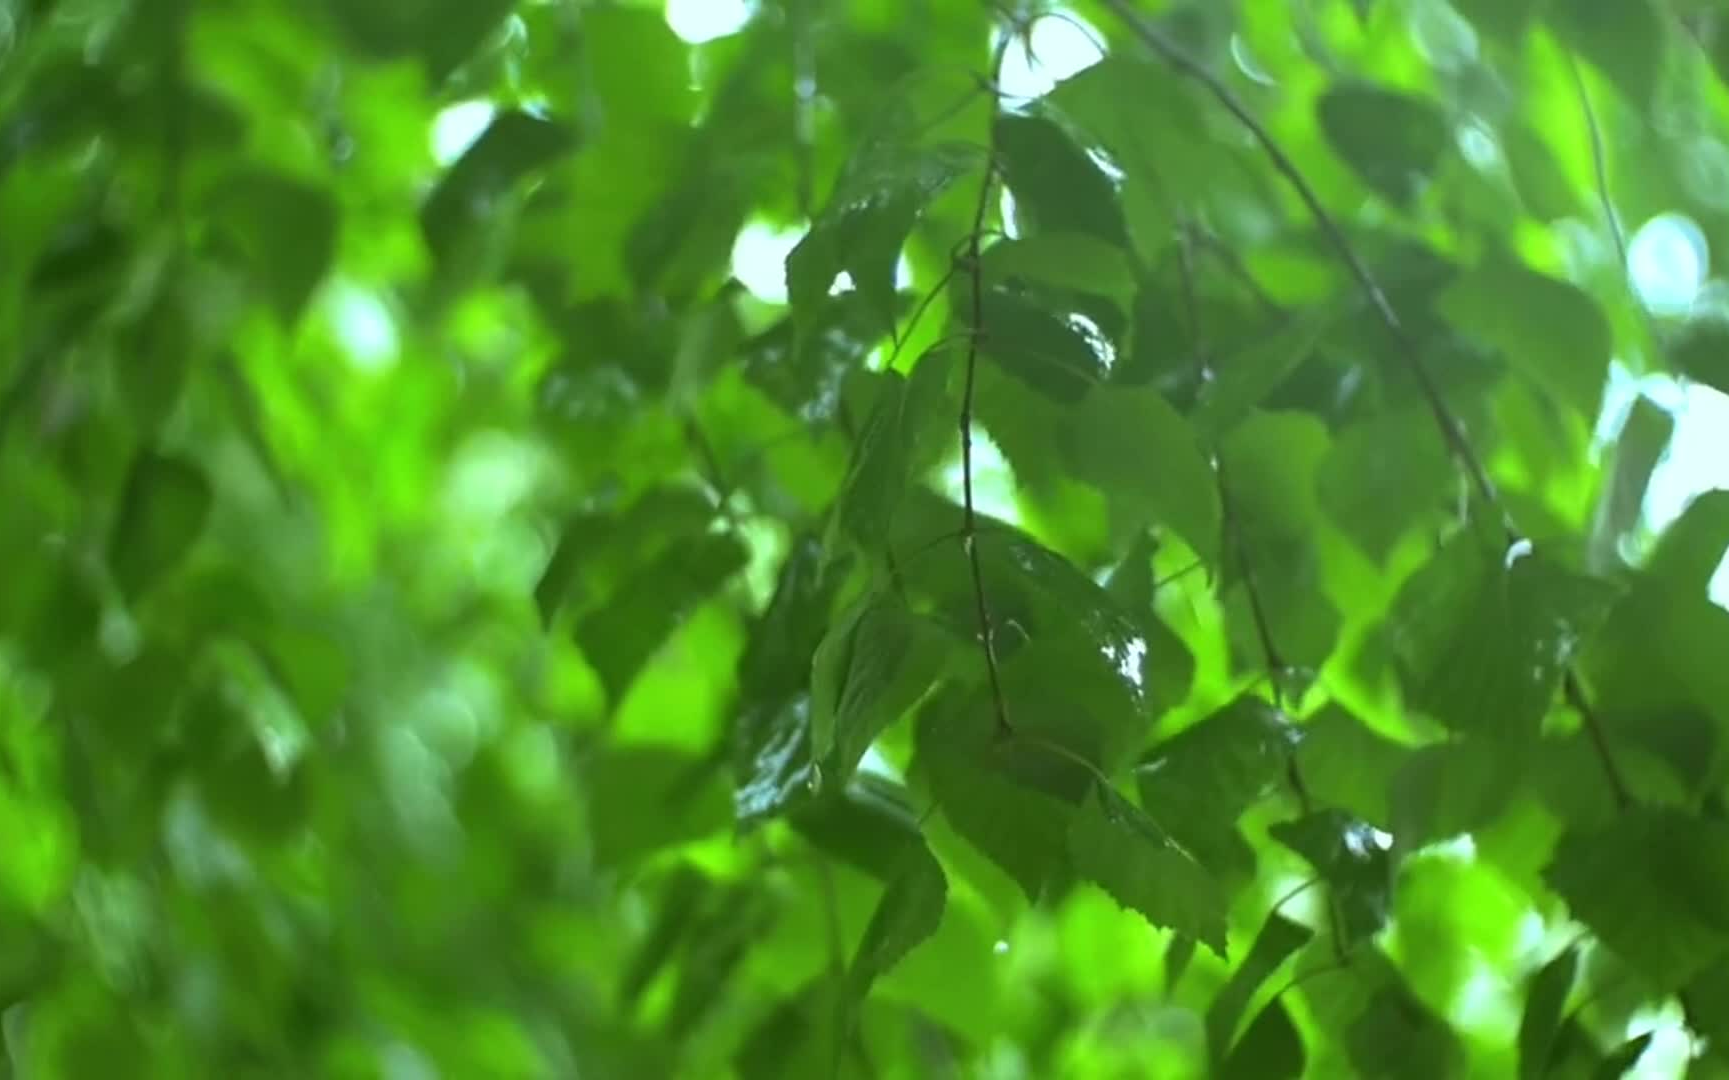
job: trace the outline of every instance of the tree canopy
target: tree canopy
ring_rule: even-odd
[[[1078,1077],[1729,1077],[1729,573],[1729,354],[1729,296],[1709,261],[1729,243],[1729,10],[1715,0],[1073,0],[0,0],[0,1076],[53,1077]]]

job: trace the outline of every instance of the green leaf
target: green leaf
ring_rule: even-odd
[[[1514,747],[1528,745],[1535,737],[1566,668],[1580,645],[1607,615],[1615,595],[1610,585],[1566,571],[1538,553],[1514,558],[1509,566],[1495,563],[1480,539],[1468,530],[1454,537],[1440,555],[1408,582],[1396,605],[1394,647],[1409,703],[1459,733],[1480,733]]]
[[[1625,1042],[1610,1052],[1593,1075],[1593,1080],[1617,1080],[1633,1068],[1644,1054],[1655,1036],[1652,1032],[1647,1032]]]
[[[1703,594],[1729,552],[1729,491],[1713,490],[1697,496],[1678,519],[1665,531],[1646,569],[1648,575],[1678,595]]]
[[[1501,352],[1511,366],[1589,422],[1595,420],[1606,381],[1613,344],[1611,326],[1591,296],[1569,283],[1532,271],[1505,253],[1493,253],[1444,291],[1438,308],[1460,331]]]
[[[1647,0],[1551,0],[1544,14],[1557,36],[1569,48],[1598,68],[1632,104],[1641,109],[1652,104],[1662,75],[1665,58],[1665,31],[1662,13]]]
[[[643,666],[684,618],[747,563],[748,553],[738,540],[728,535],[708,534],[677,545],[628,577],[605,605],[580,619],[575,629],[576,640],[599,675],[611,702],[616,708]]]
[[[189,461],[148,450],[140,452],[130,464],[108,547],[108,559],[117,585],[129,599],[136,601],[183,561],[202,533],[215,498],[205,473]]]
[[[1444,444],[1429,416],[1417,409],[1384,412],[1339,432],[1318,472],[1319,503],[1370,558],[1382,563],[1400,540],[1419,527],[1429,524],[1456,493],[1455,471]]]
[[[1078,812],[1069,828],[1069,850],[1077,874],[1099,885],[1121,905],[1139,912],[1152,925],[1192,936],[1223,958],[1226,946],[1226,897],[1211,875],[1138,808],[1108,788],[1099,786]]]
[[[1046,309],[1027,296],[1000,287],[985,292],[980,307],[982,332],[981,349],[1006,371],[1040,393],[1064,404],[1077,404],[1087,397],[1090,390],[1104,378],[1109,368],[1093,335],[1056,312]]]
[[[1700,318],[1688,322],[1667,349],[1670,364],[1679,373],[1729,395],[1729,322],[1713,318]]]
[[[1056,123],[1044,117],[1002,113],[994,121],[994,143],[1000,158],[1004,181],[1015,198],[1015,212],[1024,233],[1073,232],[1088,235],[1121,247],[1127,238],[1120,207],[1111,181]]]
[[[524,178],[571,152],[578,143],[574,133],[562,124],[515,110],[499,111],[485,131],[446,172],[422,207],[420,221],[429,249],[440,262],[469,253],[489,227],[494,227],[498,206]]]
[[[1303,1043],[1286,1007],[1281,1000],[1274,999],[1261,1011],[1219,1067],[1217,1075],[1223,1080],[1292,1080],[1303,1075],[1306,1059]]]
[[[211,211],[247,262],[250,271],[284,323],[293,326],[336,255],[340,222],[338,205],[328,191],[277,173],[251,169],[224,180],[211,197]]]
[[[855,775],[843,789],[827,787],[828,795],[799,810],[791,819],[796,829],[818,848],[885,882],[893,879],[906,864],[909,850],[925,845],[903,785],[879,776],[863,773]]]
[[[1144,535],[1112,572],[1105,585],[1107,592],[1130,618],[1134,618],[1145,643],[1145,668],[1157,674],[1144,687],[1154,720],[1187,699],[1195,681],[1196,659],[1188,644],[1170,628],[1156,610],[1155,595],[1158,588],[1153,576],[1153,543]]]
[[[1331,891],[1341,925],[1335,928],[1345,949],[1378,932],[1388,921],[1392,890],[1392,865],[1390,855],[1372,828],[1339,810],[1318,810],[1294,821],[1277,823],[1268,830],[1274,838],[1309,861]]]
[[[1243,1014],[1259,989],[1292,955],[1307,945],[1314,935],[1309,928],[1285,918],[1275,911],[1268,916],[1249,951],[1217,994],[1208,1009],[1205,1018],[1209,1056],[1215,1063],[1227,1058]]]
[[[654,852],[714,834],[725,828],[731,819],[726,791],[713,764],[688,755],[656,747],[614,747],[599,755],[584,768],[590,821],[607,825],[592,832],[595,863],[606,867],[624,866]]]
[[[1484,31],[1504,39],[1511,44],[1523,44],[1528,27],[1545,0],[1454,0],[1454,7]]]
[[[1401,985],[1381,988],[1344,1035],[1357,1075],[1369,1080],[1442,1080],[1459,1074],[1463,1053],[1452,1030]]]
[[[811,709],[809,697],[800,697],[776,707],[760,703],[745,708],[739,719],[738,749],[735,755],[734,813],[741,825],[749,825],[788,813],[810,798],[820,785],[818,767],[811,743]]]
[[[1367,186],[1396,205],[1409,208],[1438,167],[1449,146],[1448,125],[1432,103],[1412,95],[1365,84],[1341,84],[1330,89],[1320,98],[1317,108],[1321,128],[1331,146]]]
[[[624,128],[661,124],[684,126],[688,122],[696,99],[690,74],[690,48],[674,34],[661,12],[608,4],[584,12],[580,23],[589,78],[601,106],[603,124]]]
[[[1252,859],[1236,829],[1236,821],[1249,806],[1276,790],[1283,781],[1296,740],[1294,731],[1281,715],[1259,698],[1243,697],[1157,746],[1136,771],[1141,800],[1148,814],[1216,874],[1246,875],[1252,872]]]
[[[1502,129],[1502,147],[1515,189],[1529,212],[1539,219],[1550,222],[1580,215],[1582,211],[1581,199],[1563,171],[1549,145],[1540,134],[1525,124],[1516,122]],[[1515,4],[1501,4],[1494,0],[1487,0],[1498,8],[1514,8]]]
[[[836,278],[844,271],[885,332],[893,328],[895,267],[907,237],[928,203],[950,185],[979,165],[976,150],[959,145],[909,146],[885,136],[860,147],[840,178],[824,210],[786,260],[787,298],[800,328],[800,339],[805,339]]]
[[[1223,435],[1252,414],[1301,365],[1312,356],[1324,332],[1334,323],[1334,312],[1325,309],[1319,313],[1286,321],[1269,332],[1256,334],[1242,347],[1226,354],[1211,364],[1215,377],[1205,387],[1196,415],[1196,425],[1209,435]],[[1168,347],[1161,341],[1156,347]]]
[[[325,0],[325,8],[362,49],[388,58],[416,53],[424,62],[430,84],[437,85],[466,60],[481,40],[499,24],[515,5],[508,0],[383,0],[358,6],[339,0]]]
[[[934,934],[942,921],[947,895],[947,881],[939,864],[925,847],[910,848],[907,862],[889,881],[865,931],[849,971],[849,982],[856,997],[862,998],[876,978],[889,971],[909,952]]]
[[[929,442],[928,433],[945,413],[946,391],[952,356],[946,352],[933,352],[922,358],[909,379],[893,371],[884,373],[872,410],[856,442],[853,458],[836,507],[836,526],[868,550],[879,547]],[[952,416],[940,427],[951,433]]]
[[[1084,232],[1040,232],[1028,237],[1001,240],[987,248],[982,257],[983,282],[989,286],[1019,281],[1103,297],[1114,301],[1125,311],[1131,307],[1136,290],[1134,266],[1127,252],[1117,245]]]
[[[1196,553],[1209,562],[1217,561],[1222,514],[1213,470],[1192,427],[1155,390],[1101,385],[1093,387],[1080,408],[1075,431],[1075,459],[1078,474],[1114,499],[1147,509],[1155,518],[1174,529]]]
[[[1591,541],[1596,565],[1611,566],[1619,562],[1620,545],[1639,525],[1651,476],[1668,446],[1674,430],[1674,420],[1668,412],[1642,395],[1636,399],[1616,440],[1606,485],[1599,497],[1592,525]]]
[[[1496,737],[1478,738],[1465,737],[1422,747],[1409,753],[1396,772],[1388,777],[1392,831],[1403,848],[1412,849],[1485,827],[1499,818],[1518,789],[1521,770],[1531,751],[1515,752]],[[1601,790],[1601,770],[1593,761],[1590,778],[1593,792]]]
[[[1410,749],[1367,728],[1360,720],[1333,703],[1302,726],[1302,738],[1296,750],[1297,770],[1312,797],[1325,805],[1337,806],[1380,828],[1391,831],[1393,818],[1387,778],[1397,775],[1411,753]]]
[[[1576,947],[1569,947],[1546,964],[1529,982],[1518,1038],[1520,1080],[1536,1080],[1548,1074],[1551,1058],[1564,1016],[1565,1007],[1577,974],[1579,954]]]
[[[1661,992],[1676,989],[1729,953],[1729,822],[1694,817],[1676,810],[1643,808],[1630,811],[1600,829],[1571,830],[1562,838],[1545,878],[1570,907],[1571,913]]]
[[[824,770],[824,782],[844,782],[877,736],[924,696],[949,666],[950,639],[934,624],[912,612],[896,597],[879,594],[865,599],[837,622],[815,653],[812,664],[812,751]]]

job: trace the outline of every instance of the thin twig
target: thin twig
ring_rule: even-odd
[[[995,116],[999,104],[993,97],[989,150],[964,257],[964,266],[970,278],[971,292],[970,322],[959,423],[963,487],[963,512],[961,543],[969,565],[982,649],[992,698],[998,738],[1013,734],[1003,689],[993,627],[978,547],[973,468],[973,410],[980,338],[983,332],[982,239],[996,173]],[[997,47],[992,66],[992,80],[998,79],[1012,36],[1005,33]]]
[[[1252,137],[1275,168],[1297,194],[1395,340],[1399,353],[1404,357],[1452,455],[1464,466],[1485,505],[1500,507],[1498,495],[1489,474],[1472,447],[1462,423],[1445,402],[1438,385],[1386,295],[1331,214],[1325,208],[1313,188],[1270,132],[1217,76],[1161,34],[1125,0],[1101,0],[1143,44],[1180,73],[1198,82]]]
[[[1624,233],[1610,195],[1606,153],[1600,128],[1584,77],[1576,58],[1569,52],[1568,57],[1569,68],[1579,97],[1588,132],[1598,197],[1615,247],[1624,274],[1628,265],[1628,255]]]
[[[950,267],[920,301],[909,318],[906,328],[895,335],[894,345],[890,355],[884,366],[886,370],[894,370],[897,362],[907,342],[937,297],[946,289],[956,273],[956,268],[951,261]]]
[[[1614,758],[1601,719],[1586,697],[1576,673],[1570,667],[1563,674],[1563,691],[1568,704],[1579,712],[1584,727],[1599,759],[1618,809],[1624,811],[1632,807],[1634,800]]]

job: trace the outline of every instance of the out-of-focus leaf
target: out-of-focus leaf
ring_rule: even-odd
[[[1632,104],[1641,109],[1651,104],[1661,77],[1665,52],[1665,28],[1661,13],[1647,0],[1557,0],[1546,5],[1544,16],[1562,42],[1600,70]]]
[[[1077,873],[1103,887],[1119,904],[1137,911],[1153,925],[1193,936],[1222,957],[1226,951],[1225,894],[1211,875],[1138,808],[1108,788],[1100,787],[1082,806],[1069,828],[1069,850]]]
[[[1352,539],[1376,562],[1384,561],[1394,546],[1413,529],[1428,523],[1438,508],[1448,505],[1454,490],[1454,471],[1444,444],[1428,418],[1415,410],[1383,412],[1338,434],[1321,468],[1318,483],[1321,504]]]
[[[1317,342],[1332,320],[1332,312],[1325,311],[1317,315],[1288,322],[1271,332],[1258,335],[1243,347],[1219,357],[1213,364],[1214,378],[1206,387],[1196,417],[1196,425],[1210,435],[1223,435],[1260,406],[1298,366],[1311,357]],[[1148,343],[1160,348],[1168,347],[1164,342]]]
[[[1519,1030],[1519,1075],[1522,1080],[1535,1080],[1548,1074],[1551,1055],[1563,1019],[1566,1003],[1572,989],[1578,966],[1578,949],[1570,946],[1545,965],[1529,980],[1525,1006]]]
[[[662,849],[703,837],[725,828],[731,818],[721,770],[698,758],[665,749],[644,746],[611,748],[595,758],[584,771],[591,821],[608,823],[593,833],[595,863],[604,866],[622,866]]]
[[[1729,323],[1717,319],[1703,318],[1690,321],[1668,348],[1669,361],[1677,372],[1714,388],[1722,393],[1729,394]]]
[[[1665,809],[1636,809],[1599,829],[1569,831],[1563,838],[1545,875],[1550,885],[1566,900],[1573,916],[1592,929],[1599,939],[1661,990],[1673,990],[1729,953],[1729,823]]]
[[[1680,595],[1703,593],[1729,551],[1729,491],[1717,490],[1700,494],[1664,533],[1646,569],[1646,573]]]
[[[1078,473],[1113,498],[1146,507],[1159,520],[1174,529],[1204,560],[1216,560],[1222,518],[1213,471],[1192,428],[1156,390],[1096,385],[1082,403],[1077,424],[1075,454]]]
[[[996,118],[994,136],[1006,185],[1015,197],[1016,216],[1021,219],[1023,231],[1031,233],[1069,231],[1090,235],[1112,244],[1123,245],[1127,238],[1115,191],[1107,175],[1052,121],[1043,117],[1004,113]]]
[[[1452,1030],[1402,986],[1387,986],[1378,991],[1346,1034],[1351,1061],[1365,1080],[1439,1080],[1456,1075],[1462,1064],[1462,1051]]]
[[[1409,207],[1440,163],[1449,145],[1447,124],[1435,105],[1416,96],[1365,84],[1341,84],[1325,92],[1317,106],[1320,125],[1332,147],[1368,187],[1398,206]]]
[[[889,971],[908,953],[935,933],[943,917],[947,893],[947,882],[940,865],[923,845],[909,849],[908,862],[890,879],[865,931],[849,972],[849,980],[855,995],[862,997],[877,977]]]
[[[895,267],[908,234],[929,202],[979,163],[974,149],[958,145],[910,146],[884,135],[861,148],[842,174],[826,207],[785,261],[788,298],[803,339],[838,275],[845,272],[885,330],[890,330],[894,311]]]
[[[1275,998],[1259,1013],[1219,1067],[1218,1074],[1224,1080],[1291,1080],[1304,1074],[1306,1056],[1302,1040],[1283,1002]]]
[[[1392,888],[1392,863],[1388,852],[1372,828],[1339,810],[1319,810],[1294,821],[1275,824],[1268,830],[1275,838],[1310,862],[1330,890],[1341,924],[1337,929],[1346,948],[1378,932],[1388,920]]]
[[[1518,752],[1496,737],[1478,738],[1467,737],[1428,745],[1410,752],[1388,780],[1392,831],[1401,845],[1413,848],[1486,826],[1501,816],[1517,787],[1518,778],[1529,750]],[[1601,790],[1601,772],[1592,772],[1593,790]]]
[[[1563,172],[1551,149],[1540,134],[1523,123],[1513,123],[1502,130],[1502,146],[1514,186],[1529,212],[1544,221],[1555,221],[1581,213],[1581,199]],[[1496,0],[1486,0],[1494,8],[1512,10],[1519,6],[1515,3],[1500,3]]]
[[[823,767],[825,783],[844,783],[876,737],[922,698],[949,665],[949,638],[936,625],[910,611],[898,597],[879,595],[868,598],[836,623],[814,655],[812,670],[812,750]]]
[[[1642,395],[1636,399],[1616,441],[1607,484],[1598,501],[1591,535],[1594,563],[1599,566],[1613,566],[1617,560],[1619,543],[1636,528],[1641,516],[1651,476],[1668,445],[1674,429],[1674,420],[1668,412]]]
[[[277,173],[253,170],[226,179],[211,196],[211,210],[246,260],[250,272],[285,324],[293,326],[335,256],[340,225],[338,208],[332,196],[323,189]]]
[[[688,613],[705,600],[747,562],[748,553],[735,537],[710,533],[674,547],[623,581],[606,605],[582,618],[575,629],[576,640],[599,674],[612,703],[617,706],[639,671]]]
[[[495,225],[494,218],[503,199],[527,176],[573,150],[577,142],[573,132],[562,124],[520,111],[510,110],[498,113],[482,135],[461,156],[438,183],[421,209],[420,221],[429,249],[443,261],[470,251],[477,234]]]
[[[676,36],[660,12],[626,6],[603,6],[584,12],[580,21],[585,59],[589,61],[593,90],[603,109],[602,123],[623,128],[652,123],[688,123],[695,94],[691,90],[689,47]]]
[[[1529,24],[1543,5],[1543,0],[1455,0],[1454,7],[1480,28],[1511,43],[1522,43]]]
[[[1244,697],[1159,745],[1136,770],[1142,803],[1151,817],[1215,873],[1236,875],[1250,872],[1253,860],[1235,826],[1236,819],[1253,803],[1276,789],[1285,774],[1296,736],[1291,727],[1274,709],[1258,698]]]
[[[818,785],[818,766],[811,750],[809,697],[798,697],[778,707],[759,704],[746,707],[739,720],[738,748],[735,757],[734,813],[741,824],[747,825],[788,812],[814,793]]]
[[[1392,829],[1392,816],[1388,779],[1396,775],[1412,751],[1366,727],[1361,721],[1334,703],[1306,723],[1296,750],[1297,770],[1311,796],[1323,804],[1339,807],[1386,831]]]
[[[209,481],[197,466],[181,458],[147,450],[136,455],[129,469],[108,546],[108,559],[117,584],[130,599],[138,599],[184,559],[203,530],[215,499]]]
[[[1286,918],[1276,912],[1269,915],[1248,952],[1209,1006],[1205,1018],[1209,1056],[1216,1062],[1226,1059],[1231,1049],[1243,1014],[1259,989],[1291,955],[1304,947],[1315,936],[1309,928]]]
[[[338,0],[327,0],[324,5],[329,15],[365,50],[386,57],[417,54],[425,64],[430,82],[436,85],[458,67],[484,38],[515,6],[510,0],[385,0],[358,6]]]
[[[1633,1068],[1644,1054],[1655,1036],[1652,1032],[1647,1032],[1625,1042],[1610,1052],[1593,1075],[1593,1080],[1617,1080]]]
[[[1108,368],[1088,330],[1041,306],[1027,296],[1001,288],[986,291],[981,302],[982,334],[981,349],[1011,374],[1030,387],[1059,402],[1073,405],[1083,400],[1094,386],[1103,381]]]
[[[700,535],[714,518],[712,504],[694,489],[671,487],[654,489],[619,512],[587,511],[576,513],[565,521],[556,546],[535,588],[535,600],[544,624],[549,626],[566,603],[584,606],[607,594],[624,574],[648,561],[671,545]]]
[[[1514,368],[1582,417],[1594,421],[1606,380],[1613,341],[1611,326],[1591,296],[1570,283],[1532,271],[1505,253],[1493,253],[1448,288],[1439,301],[1441,313],[1464,333],[1500,351]]]

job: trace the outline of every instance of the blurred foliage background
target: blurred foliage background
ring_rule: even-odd
[[[0,1071],[15,1077],[1715,1077],[1729,1073],[1729,573],[1729,295],[1710,260],[1729,243],[1729,11],[1717,0],[1077,0],[1071,5],[963,0],[0,0]]]

